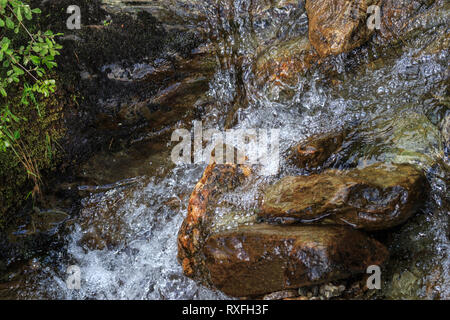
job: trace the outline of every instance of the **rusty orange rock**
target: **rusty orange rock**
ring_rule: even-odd
[[[344,52],[348,52],[364,44],[374,32],[367,27],[367,21],[368,15],[367,10],[369,6],[379,4],[381,0],[307,0],[305,6],[309,21],[309,39],[312,45],[320,56],[324,57],[332,55],[337,55]]]
[[[311,45],[307,37],[301,37],[280,44],[270,48],[264,52],[258,57],[256,65],[256,75],[260,85],[268,82],[278,86],[285,84],[294,85],[298,79],[298,76],[304,74],[318,60],[318,56],[314,49]]]
[[[195,187],[191,195],[188,206],[188,214],[181,227],[178,234],[178,260],[182,266],[185,275],[202,280],[207,279],[204,275],[204,260],[201,249],[210,231],[210,226],[213,210],[208,210],[208,204],[212,204],[216,198],[221,194],[238,186],[250,175],[251,169],[243,165],[223,164],[210,163],[206,168],[202,177]]]

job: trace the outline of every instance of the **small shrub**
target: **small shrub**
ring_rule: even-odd
[[[24,167],[36,185],[33,194],[39,193],[40,177],[38,167],[35,161],[31,158],[26,146],[20,141],[21,127],[27,124],[24,118],[14,115],[14,106],[9,105],[10,95],[16,95],[20,97],[19,103],[24,106],[35,107],[40,117],[41,111],[38,100],[40,96],[47,97],[54,92],[56,87],[55,80],[48,77],[48,71],[57,66],[55,58],[62,46],[56,43],[55,38],[62,34],[55,34],[51,31],[45,31],[37,30],[33,24],[33,15],[41,13],[39,8],[32,9],[24,1],[16,0],[0,0],[0,134],[0,152],[5,152],[11,148],[18,160]]]

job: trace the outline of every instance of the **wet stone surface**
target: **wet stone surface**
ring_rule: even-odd
[[[1,264],[0,296],[10,298],[113,299],[225,299],[231,296],[276,299],[449,299],[448,214],[448,80],[448,1],[382,1],[383,28],[373,34],[365,29],[366,10],[350,12],[353,16],[345,18],[345,0],[311,1],[132,1],[103,1],[107,5],[88,17],[86,33],[66,36],[65,45],[70,53],[68,66],[73,66],[72,48],[80,59],[72,73],[90,98],[80,108],[84,126],[79,128],[87,142],[69,141],[66,145],[89,154],[90,160],[79,170],[81,179],[60,186],[64,193],[74,189],[82,201],[70,220],[48,219],[50,230],[44,220],[37,219],[43,230],[53,231],[58,224],[59,245],[44,243],[47,252],[28,254],[21,263]],[[260,178],[258,171],[244,165],[176,165],[170,162],[170,133],[176,128],[190,128],[194,116],[202,120],[207,128],[279,128],[282,159],[279,175]],[[364,275],[368,263],[383,265],[382,290],[367,290]],[[81,291],[65,289],[66,265],[79,264],[85,277]],[[143,183],[128,183],[139,176]],[[377,1],[361,1],[365,7]],[[159,36],[145,42],[155,31]],[[110,25],[102,25],[108,14]],[[60,2],[49,2],[54,9]],[[115,52],[119,41],[122,51]]]
[[[336,55],[341,53],[350,51],[355,48],[359,47],[368,40],[373,31],[367,28],[366,22],[368,17],[367,10],[369,6],[379,4],[381,0],[365,0],[361,1],[341,0],[306,0],[306,9],[309,20],[309,38],[313,46],[321,57],[325,57],[331,55]]]
[[[229,295],[238,297],[262,294],[317,283],[344,278],[356,273],[365,272],[368,266],[373,264],[380,265],[387,259],[388,253],[385,247],[375,240],[370,239],[362,233],[347,227],[303,226],[274,226],[262,224],[241,227],[236,230],[216,234],[209,237],[203,250],[206,258],[206,267],[211,277],[212,284],[219,289]]]
[[[377,164],[361,169],[356,169],[345,171],[330,170],[323,173],[309,176],[286,177],[281,180],[266,190],[261,209],[258,215],[269,221],[278,221],[288,223],[298,222],[303,223],[340,224],[349,225],[359,229],[374,230],[388,229],[404,222],[415,213],[423,199],[422,195],[425,184],[424,174],[411,165],[381,165]]]

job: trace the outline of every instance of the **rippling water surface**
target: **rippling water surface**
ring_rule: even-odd
[[[208,12],[204,25],[219,65],[209,87],[208,97],[212,102],[205,109],[202,125],[206,128],[278,128],[281,133],[281,170],[279,176],[260,179],[263,183],[284,175],[299,172],[282,159],[292,145],[314,133],[333,131],[346,127],[358,135],[358,141],[347,140],[347,146],[337,156],[334,167],[347,168],[379,161],[409,162],[419,165],[426,173],[431,186],[427,202],[419,214],[391,236],[390,247],[396,261],[389,263],[385,294],[390,297],[450,298],[448,242],[448,161],[441,131],[442,120],[449,115],[447,93],[449,49],[430,50],[432,43],[447,34],[448,9],[422,16],[419,32],[406,33],[401,43],[384,46],[376,40],[352,53],[340,55],[327,62],[328,68],[314,67],[305,75],[299,75],[296,83],[276,85],[270,83],[260,84],[254,73],[257,58],[274,50],[288,40],[307,36],[307,19],[303,6],[297,1],[285,1],[288,5],[254,5],[257,1],[237,0],[233,1],[204,1],[200,11]],[[118,185],[106,191],[88,195],[82,200],[81,213],[66,226],[63,250],[33,260],[37,267],[28,272],[23,283],[12,291],[11,295],[28,298],[167,299],[223,299],[225,295],[204,288],[182,275],[181,268],[176,260],[176,235],[186,213],[190,193],[202,174],[205,165],[171,165],[169,154],[173,144],[168,140],[162,144],[167,149],[156,159],[146,159],[155,169],[154,174],[139,176],[133,184]],[[81,290],[67,290],[65,282],[68,265],[79,265],[82,277]],[[252,206],[255,192],[249,190],[247,194],[238,194],[241,207]],[[413,282],[407,292],[397,289],[407,272],[413,274]]]

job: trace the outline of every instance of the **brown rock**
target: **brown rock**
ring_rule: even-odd
[[[294,85],[298,79],[298,76],[305,73],[319,58],[313,47],[311,45],[307,37],[301,37],[283,43],[268,49],[259,56],[256,63],[256,75],[259,82],[264,84],[268,82],[278,86],[285,84]]]
[[[203,250],[206,258],[206,265],[211,281],[214,286],[228,295],[237,297],[259,295],[347,277],[354,274],[365,272],[368,266],[373,264],[380,265],[388,258],[388,252],[383,245],[360,232],[344,226],[279,226],[260,224],[252,226],[242,227],[236,230],[220,233],[209,237]]]
[[[376,164],[362,169],[355,169],[348,171],[329,170],[321,174],[316,174],[308,176],[285,177],[266,190],[259,215],[268,220],[280,220],[285,223],[291,222],[331,224],[347,224],[359,228],[369,230],[377,230],[390,228],[405,222],[415,211],[420,203],[425,180],[423,174],[410,164],[388,165]]]
[[[401,37],[408,23],[416,14],[420,12],[421,8],[427,7],[433,4],[436,0],[383,0],[381,10],[381,35],[384,39],[389,40]]]
[[[204,245],[204,241],[209,234],[212,215],[215,210],[208,210],[208,205],[214,202],[220,194],[233,189],[242,183],[245,178],[250,175],[250,169],[243,165],[224,164],[220,165],[213,163],[208,165],[201,179],[194,188],[189,201],[188,210],[188,214],[181,227],[178,234],[178,260],[182,265],[184,274],[193,278],[204,279],[204,259],[201,251]]]
[[[380,0],[306,0],[306,9],[309,21],[309,38],[311,43],[321,57],[325,57],[331,55],[337,55],[341,53],[350,51],[364,44],[369,38],[373,31],[367,28],[367,19],[368,17],[367,10],[369,6],[378,4]]]
[[[329,157],[340,149],[344,140],[346,132],[342,131],[337,133],[328,133],[315,135],[297,145],[292,148],[292,152],[290,158],[298,167],[309,169],[322,166]]]

